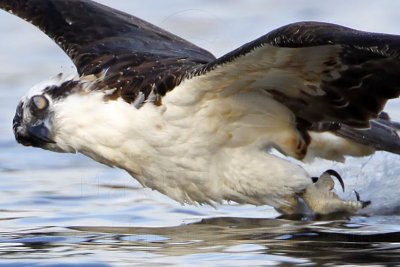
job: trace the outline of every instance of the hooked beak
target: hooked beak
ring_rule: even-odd
[[[45,144],[50,143],[55,143],[51,138],[51,134],[49,130],[43,123],[33,126],[30,126],[27,130],[28,133],[30,138],[32,139],[33,143]]]
[[[43,123],[36,125],[32,126],[28,126],[25,131],[23,130],[18,130],[17,124],[14,128],[15,137],[17,141],[23,145],[27,146],[42,147],[50,143],[55,143],[51,138],[51,134],[50,130],[46,127],[44,123]]]

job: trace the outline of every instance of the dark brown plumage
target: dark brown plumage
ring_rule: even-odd
[[[235,50],[207,65],[205,71],[211,70],[220,65],[231,62],[250,53],[257,48],[268,45],[289,49],[326,46],[337,46],[339,52],[327,62],[322,62],[326,68],[321,70],[316,69],[311,71],[321,72],[321,83],[318,87],[327,94],[323,96],[315,96],[302,92],[301,98],[293,99],[289,96],[285,95],[278,89],[271,92],[276,99],[287,104],[299,118],[310,122],[325,121],[332,121],[344,123],[354,127],[369,127],[369,120],[376,118],[383,108],[387,100],[398,97],[400,93],[400,36],[365,32],[359,31],[338,25],[318,22],[300,22],[281,27]],[[334,71],[338,71],[341,75],[335,79],[329,75]],[[307,62],[308,58],[303,56],[302,61]],[[301,65],[303,62],[294,62]]]
[[[308,90],[323,91],[323,95],[312,94],[298,88],[299,92],[298,96],[289,95],[279,88],[265,89],[273,97],[292,110],[298,121],[298,127],[307,142],[307,131],[314,130],[323,124],[337,125],[335,129],[326,129],[364,144],[366,139],[357,128],[370,128],[370,121],[378,117],[388,99],[399,97],[400,91],[400,37],[395,35],[381,34],[358,31],[338,25],[316,22],[306,22],[296,23],[279,28],[217,59],[210,53],[176,36],[133,16],[88,0],[0,0],[0,8],[11,12],[37,26],[57,43],[69,56],[76,66],[81,76],[104,73],[103,88],[115,88],[109,99],[121,97],[127,102],[132,103],[142,92],[146,100],[152,92],[156,96],[153,101],[157,104],[161,104],[161,98],[183,80],[194,76],[205,75],[222,66],[235,63],[237,59],[250,55],[254,50],[269,46],[278,47],[287,52],[302,48],[317,49],[323,46],[334,47],[338,52],[320,64],[319,69],[307,70],[318,74],[321,80],[317,85],[309,85]],[[400,139],[392,134],[396,129],[386,124],[387,131],[369,131],[369,144],[383,150],[396,151],[393,147]],[[303,63],[309,60],[306,55],[299,61],[290,62],[300,70]],[[242,78],[232,75],[232,81]],[[63,90],[51,90],[62,94]],[[374,134],[379,134],[380,138],[374,138]],[[381,135],[389,137],[383,139]]]
[[[140,92],[144,93],[147,98],[154,86],[156,94],[162,95],[171,90],[182,80],[186,73],[201,64],[209,62],[215,59],[213,55],[197,46],[138,18],[92,1],[80,0],[61,1],[57,0],[1,0],[0,7],[30,22],[38,27],[58,44],[68,55],[74,63],[80,75],[98,74],[108,68],[104,81],[109,88],[118,88],[116,93],[128,102],[133,102]]]

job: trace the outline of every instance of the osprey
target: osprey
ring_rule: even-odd
[[[182,203],[205,203],[213,205],[224,200],[260,205],[268,204],[285,214],[305,213],[326,214],[341,212],[352,213],[368,205],[369,201],[342,200],[333,190],[335,175],[342,184],[340,176],[333,170],[326,171],[318,178],[313,178],[292,159],[305,160],[320,157],[335,160],[343,160],[345,155],[362,156],[381,150],[400,153],[400,141],[397,134],[398,126],[382,111],[388,99],[397,98],[400,92],[400,36],[363,32],[337,25],[317,22],[300,22],[281,27],[217,59],[210,53],[174,35],[135,17],[89,0],[0,0],[1,8],[26,20],[38,27],[58,44],[74,62],[79,74],[75,77],[56,76],[33,87],[19,102],[13,124],[16,140],[21,144],[58,152],[82,153],[101,163],[124,169],[144,186],[152,188]]]

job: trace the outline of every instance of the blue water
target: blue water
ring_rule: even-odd
[[[382,153],[364,159],[350,159],[346,165],[321,161],[305,168],[316,175],[330,166],[345,175],[348,189],[356,188],[364,198],[373,200],[365,216],[316,221],[291,220],[283,218],[269,207],[257,207],[246,205],[222,205],[215,208],[204,206],[183,206],[154,191],[141,188],[138,183],[123,171],[108,168],[79,155],[60,154],[19,146],[14,140],[10,124],[19,98],[34,84],[60,72],[74,73],[75,69],[65,54],[42,33],[27,23],[0,11],[0,178],[0,266],[245,266],[345,264],[389,264],[400,263],[400,214],[398,190],[400,169],[397,156]],[[124,10],[169,30],[209,50],[219,56],[279,26],[301,20],[328,21],[370,31],[388,32],[400,34],[399,1],[324,1],[240,0],[136,1],[109,0],[101,2]],[[387,109],[400,120],[398,102],[393,102]]]

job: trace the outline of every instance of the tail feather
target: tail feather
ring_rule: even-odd
[[[336,135],[373,148],[377,150],[386,151],[397,154],[400,154],[400,139],[399,135],[400,127],[400,123],[392,121],[387,113],[382,112],[377,119],[370,121],[370,129],[355,129],[351,127],[346,125],[342,125],[337,129],[333,131]]]

